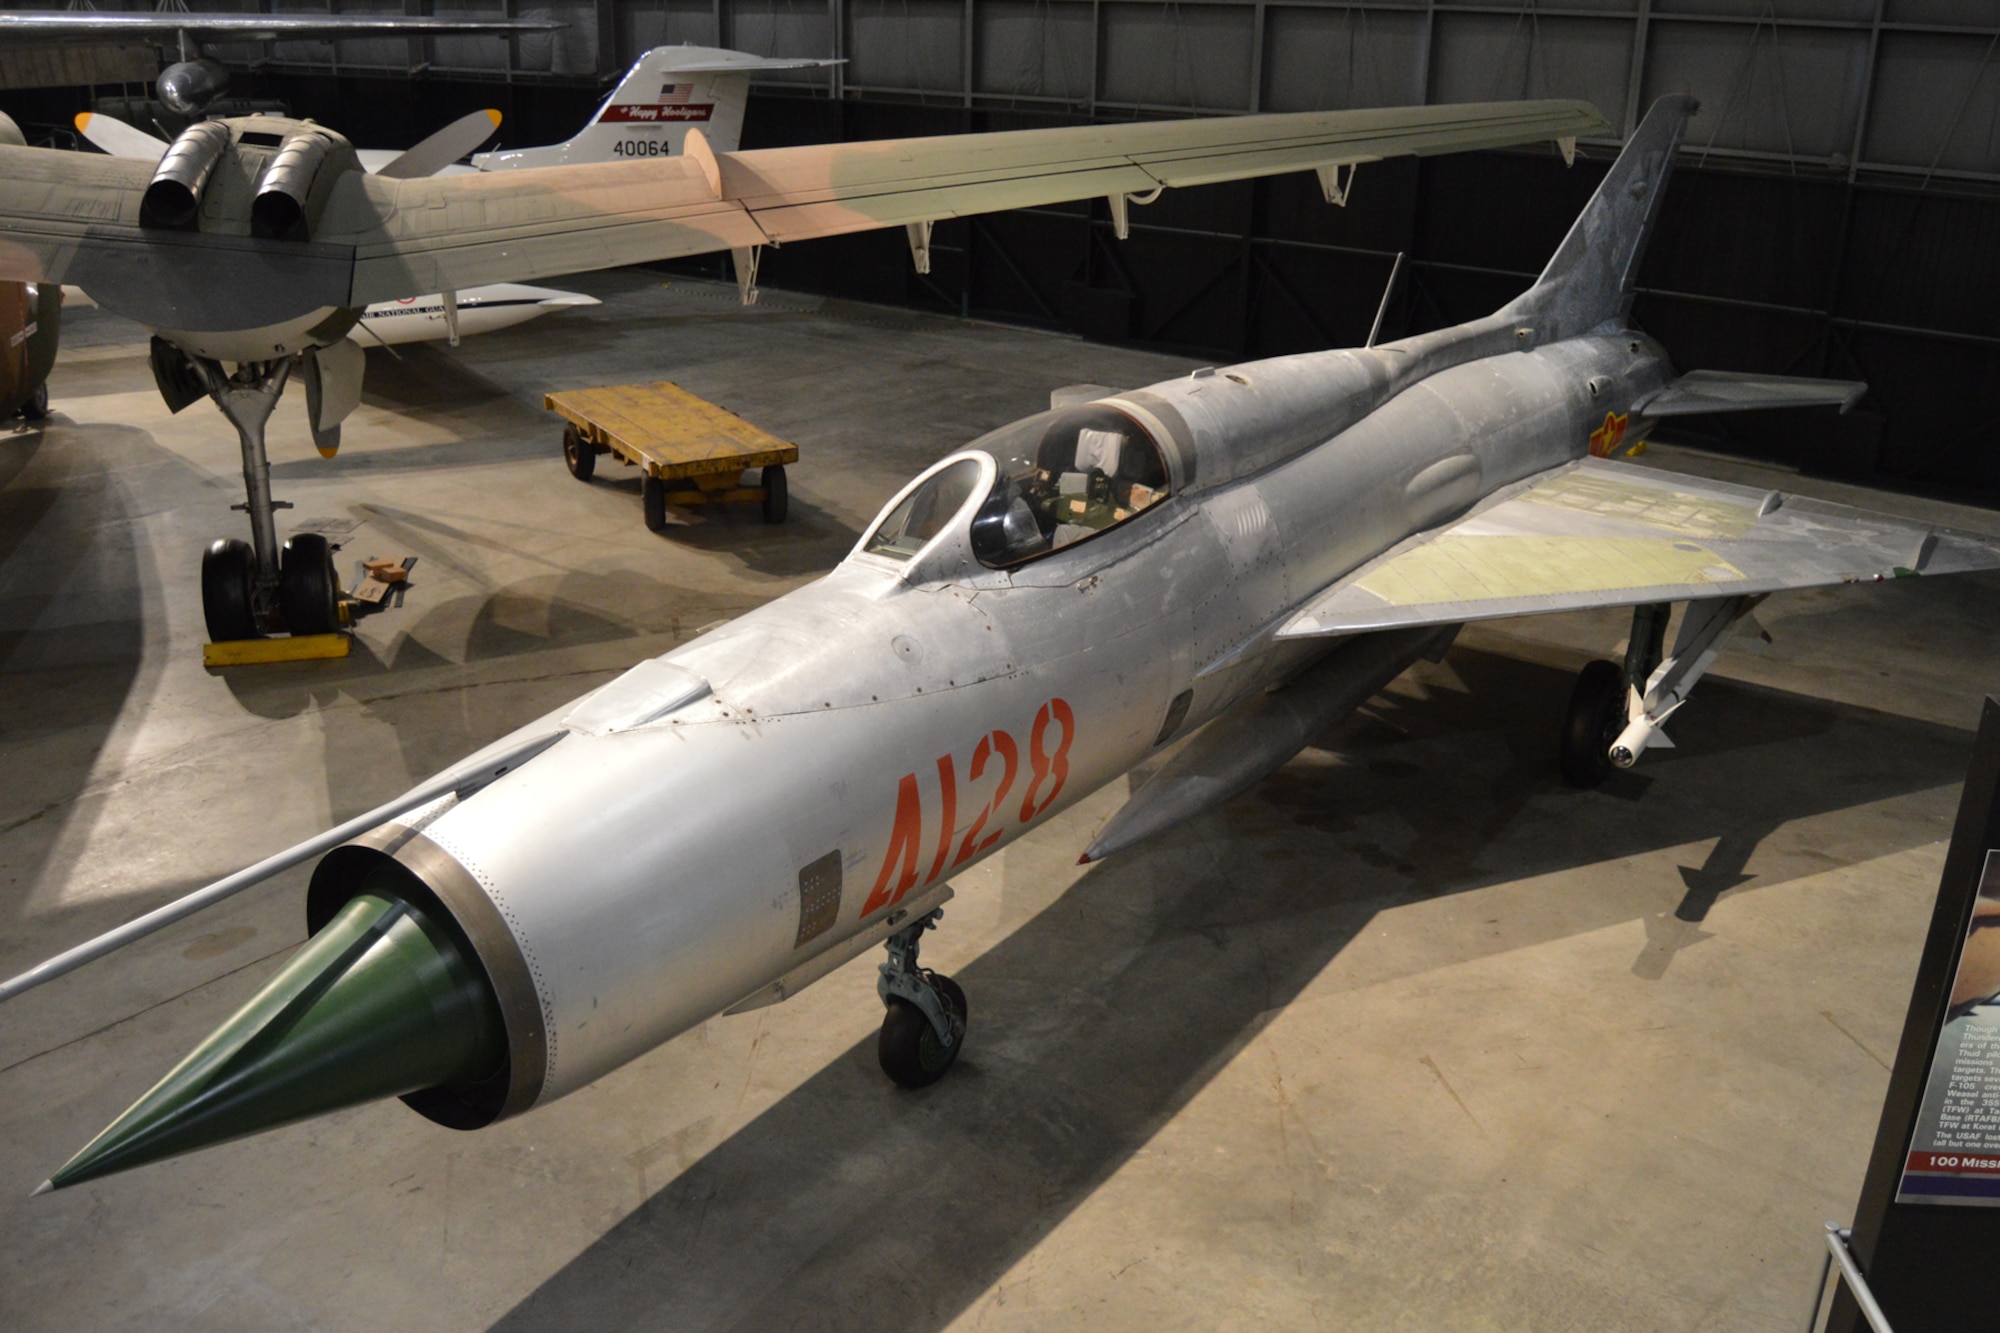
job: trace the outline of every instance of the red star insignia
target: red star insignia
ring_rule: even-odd
[[[1603,425],[1589,436],[1589,454],[1594,457],[1602,458],[1610,456],[1621,444],[1627,429],[1628,415],[1607,412]]]

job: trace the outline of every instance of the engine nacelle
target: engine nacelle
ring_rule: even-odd
[[[229,80],[228,70],[217,61],[205,57],[174,63],[162,72],[155,84],[160,101],[177,115],[191,116],[199,115],[227,89]]]
[[[314,183],[333,152],[335,142],[327,135],[316,130],[303,130],[289,134],[264,168],[251,208],[251,228],[253,236],[266,239],[301,241],[308,239],[310,208]]]
[[[145,227],[191,230],[196,229],[201,197],[215,167],[230,145],[231,135],[227,125],[217,120],[191,125],[178,136],[163,155],[141,201],[140,222]]]

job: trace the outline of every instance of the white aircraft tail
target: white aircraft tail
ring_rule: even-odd
[[[478,154],[472,161],[482,170],[608,162],[682,155],[688,130],[698,125],[713,151],[733,152],[739,144],[751,75],[755,73],[830,66],[836,60],[762,57],[736,51],[682,45],[653,48],[637,61],[578,134],[563,144]]]
[[[1665,96],[1653,104],[1533,287],[1499,313],[1511,319],[1535,324],[1540,342],[1575,337],[1608,322],[1623,321],[1629,314],[1638,266],[1655,221],[1677,148],[1688,119],[1699,108],[1693,97]]]

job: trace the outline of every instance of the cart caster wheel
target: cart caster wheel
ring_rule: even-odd
[[[890,997],[878,1040],[878,1059],[884,1072],[901,1087],[915,1089],[935,1083],[948,1071],[964,1045],[968,1007],[964,992],[950,977],[934,974],[926,974],[952,1020],[957,1039],[949,1048],[943,1045],[928,1018],[916,1006],[900,998]]]
[[[655,533],[666,530],[666,485],[660,478],[648,475],[642,480],[642,498],[645,526]]]
[[[295,636],[332,633],[338,629],[338,582],[330,544],[322,534],[298,534],[285,542],[281,555],[280,606],[289,632]]]
[[[202,560],[201,583],[205,623],[211,641],[222,642],[261,638],[255,620],[253,596],[256,558],[249,544],[239,539],[217,539],[206,550]]]
[[[564,429],[562,444],[562,453],[569,472],[577,480],[588,483],[595,473],[596,449],[581,438],[572,426]]]
[[[1624,671],[1614,662],[1599,660],[1588,663],[1579,675],[1570,700],[1561,735],[1559,757],[1562,776],[1570,786],[1586,789],[1598,787],[1613,771],[1608,749],[1625,723],[1623,705],[1625,693]]]
[[[35,388],[20,408],[20,414],[26,421],[40,421],[47,417],[49,410],[49,397],[47,385],[45,381]]]
[[[788,486],[783,465],[771,465],[762,469],[762,483],[765,493],[762,503],[763,519],[768,524],[778,524],[784,521],[788,512]]]

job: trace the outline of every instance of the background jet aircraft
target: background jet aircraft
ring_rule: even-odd
[[[762,245],[904,225],[920,264],[927,264],[930,227],[940,217],[1106,196],[1121,227],[1129,198],[1171,187],[1317,169],[1331,199],[1344,198],[1340,169],[1366,160],[1575,137],[1605,127],[1585,103],[1550,101],[1233,117],[722,152],[691,128],[682,157],[393,181],[364,171],[346,139],[314,123],[261,116],[192,124],[156,164],[0,145],[0,280],[74,282],[105,307],[154,328],[154,378],[174,411],[208,395],[226,413],[241,438],[251,542],[219,540],[203,556],[202,597],[211,638],[240,640],[279,627],[306,634],[335,628],[337,583],[327,542],[309,533],[278,545],[263,428],[296,364],[306,382],[309,423],[322,446],[360,399],[361,360],[343,339],[369,303],[730,248],[747,297]]]
[[[566,1095],[712,1015],[776,1003],[882,942],[880,1062],[896,1082],[915,1087],[942,1077],[968,1038],[964,991],[917,960],[956,874],[1196,729],[1094,839],[1091,859],[1240,791],[1474,618],[1610,604],[1636,607],[1628,658],[1584,670],[1564,729],[1564,769],[1579,782],[1643,752],[1750,606],[1773,590],[2000,567],[2000,545],[1847,507],[1639,468],[1610,459],[1650,421],[1684,410],[1850,402],[1862,385],[1696,373],[1676,378],[1659,345],[1630,325],[1631,285],[1692,101],[1656,103],[1532,289],[1488,318],[1376,347],[1274,358],[1113,394],[1004,425],[929,468],[895,495],[836,570],[537,719],[384,807],[0,985],[2,999],[322,851],[306,900],[311,939],[261,992],[42,1187],[55,1188],[346,1105],[395,1095],[440,1124],[472,1129]],[[1664,607],[1685,602],[1669,651]]]

